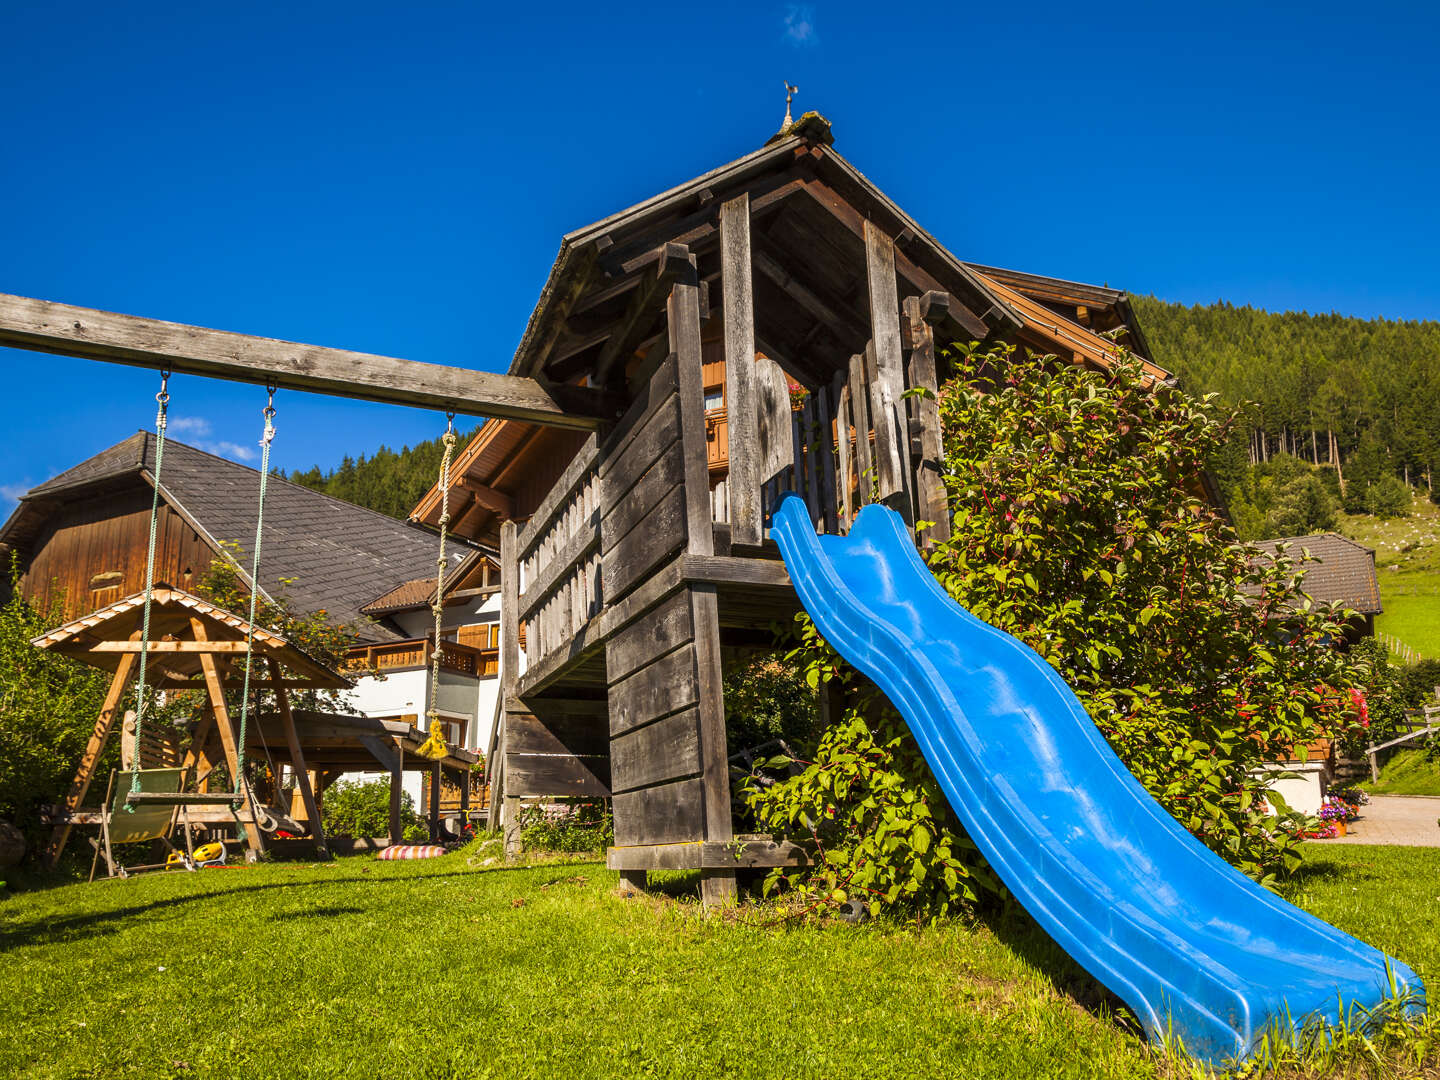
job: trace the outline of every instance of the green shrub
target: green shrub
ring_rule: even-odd
[[[110,680],[110,674],[71,659],[30,645],[30,640],[61,622],[59,601],[32,606],[16,592],[0,609],[0,819],[9,819],[26,833],[32,852],[43,832],[38,820],[41,806],[62,801],[93,729]],[[99,791],[92,799],[104,794],[104,773],[118,763],[118,739],[112,739],[98,766]]]
[[[521,843],[526,850],[566,853],[603,853],[613,842],[613,821],[607,800],[557,801],[525,807],[520,813]]]
[[[782,739],[796,752],[806,754],[813,750],[821,733],[816,695],[797,668],[780,654],[765,652],[741,656],[726,665],[724,691],[728,752],[733,754]]]
[[[389,835],[390,784],[388,780],[342,781],[325,790],[322,801],[322,817],[327,835],[355,838],[384,837]],[[413,800],[407,791],[401,797],[401,814],[402,833],[408,841],[408,829],[419,826],[422,830],[421,839],[429,839],[414,809]]]

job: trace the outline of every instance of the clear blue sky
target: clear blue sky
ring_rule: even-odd
[[[1407,318],[1440,318],[1436,44],[1440,23],[1434,4],[891,5],[816,2],[805,4],[327,4],[5,4],[0,11],[0,99],[7,105],[0,165],[0,291],[252,333],[492,370],[506,368],[563,234],[757,147],[779,125],[785,77],[801,86],[797,104],[830,117],[839,149],[962,258],[1193,301]],[[153,373],[0,349],[8,397],[0,515],[16,494],[153,421]],[[436,435],[442,416],[282,392],[275,463],[300,468]],[[171,386],[183,438],[243,459],[255,451],[261,390],[180,377]]]

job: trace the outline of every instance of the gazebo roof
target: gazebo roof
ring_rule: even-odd
[[[180,688],[203,676],[201,655],[215,655],[223,675],[232,662],[238,671],[247,636],[253,634],[254,654],[276,660],[288,673],[286,685],[296,688],[344,689],[353,685],[350,680],[316,660],[282,636],[189,593],[161,583],[153,587],[148,668],[156,673],[154,684],[157,689]],[[73,657],[98,668],[115,673],[124,654],[139,652],[144,605],[144,592],[122,598],[92,613],[70,621],[32,640],[31,645]],[[196,635],[192,619],[204,627],[203,640]]]

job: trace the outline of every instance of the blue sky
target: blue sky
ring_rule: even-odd
[[[1437,119],[1436,6],[1417,4],[1074,5],[670,4],[508,6],[504,11],[476,4],[104,5],[81,3],[0,8],[0,95],[6,103],[6,148],[0,155],[0,290],[133,314],[490,370],[506,368],[563,234],[757,147],[779,125],[785,78],[801,87],[796,105],[832,119],[838,149],[962,258],[1116,286],[1187,303],[1214,301],[1403,318],[1440,318]],[[0,349],[9,405],[0,478],[0,514],[18,493],[153,421],[154,373]],[[444,418],[419,411],[282,392],[274,462],[291,469],[432,437]],[[262,390],[194,378],[175,378],[172,409],[179,437],[244,461],[257,452]]]

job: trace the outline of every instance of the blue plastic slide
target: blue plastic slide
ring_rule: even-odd
[[[827,641],[879,686],[903,715],[956,814],[998,875],[1044,929],[1079,963],[1133,1009],[1154,1042],[1173,1031],[1191,1055],[1217,1064],[1246,1057],[1271,1023],[1300,1025],[1310,1013],[1335,1019],[1340,999],[1372,1007],[1389,991],[1384,954],[1291,905],[1232,868],[1192,837],[1127,771],[1058,673],[1026,645],[977,619],[952,600],[924,565],[897,513],[877,505],[864,508],[848,536],[815,535],[803,501],[790,495],[776,509],[773,530],[798,595]],[[1423,993],[1421,982],[1407,966],[1390,961],[1398,985]]]

